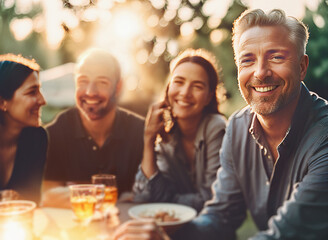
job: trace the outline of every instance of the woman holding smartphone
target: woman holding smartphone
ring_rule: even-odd
[[[171,62],[170,67],[171,76],[166,91],[165,100],[155,104],[151,107],[148,113],[145,126],[143,159],[136,177],[134,186],[135,202],[170,202],[188,205],[200,212],[205,201],[211,197],[211,186],[216,177],[216,173],[220,165],[219,153],[225,129],[225,118],[218,112],[217,87],[219,81],[215,57],[203,49],[187,49]],[[167,120],[169,114],[171,119]],[[160,135],[161,140],[157,141]]]
[[[5,55],[0,55],[0,190],[10,189],[17,191],[22,199],[31,200],[38,202],[40,199],[41,184],[46,157],[47,141],[47,136],[45,130],[40,127],[40,107],[46,103],[40,91],[39,74],[39,66],[35,61],[11,54]]]

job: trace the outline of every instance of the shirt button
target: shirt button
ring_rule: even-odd
[[[266,181],[266,185],[269,186],[270,184],[270,182],[268,181]]]
[[[98,147],[94,146],[91,148],[95,151],[98,149],[96,148]]]
[[[267,150],[268,149],[264,148],[264,155],[267,155]]]

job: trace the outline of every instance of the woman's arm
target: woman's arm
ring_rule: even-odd
[[[145,176],[149,178],[155,174],[158,170],[155,157],[155,153],[154,148],[156,139],[158,134],[163,133],[164,129],[163,113],[165,105],[166,107],[165,102],[158,102],[160,103],[153,104],[150,109],[147,115],[145,123],[144,138],[144,143],[143,158],[141,164],[141,168]]]

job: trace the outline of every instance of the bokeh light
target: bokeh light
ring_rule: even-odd
[[[64,29],[62,27],[62,19],[57,16],[61,13],[62,13],[63,9],[63,8],[60,2],[56,1],[43,1],[44,14],[45,18],[46,27],[45,25],[46,40],[50,49],[58,49],[65,35]]]
[[[148,17],[146,22],[148,26],[152,28],[156,27],[159,23],[159,17],[155,14],[153,14]]]
[[[90,1],[91,0],[69,0],[69,3],[74,6],[85,6],[89,5]]]
[[[142,32],[143,24],[142,20],[136,11],[132,11],[134,10],[130,8],[123,8],[113,13],[113,19],[111,25],[111,27],[113,31],[113,35],[117,37],[121,38],[122,41],[129,40]]]
[[[90,7],[88,8],[83,12],[82,19],[83,21],[90,22],[96,21],[98,17],[98,8],[94,7]]]
[[[154,8],[158,9],[162,9],[165,5],[165,0],[150,0],[151,3]]]
[[[188,37],[188,38],[192,37],[192,36],[194,33],[194,28],[192,23],[190,22],[185,22],[187,23],[183,23],[180,28],[180,32],[182,37]]]
[[[185,6],[181,7],[178,11],[178,17],[183,21],[188,21],[192,18],[194,14],[194,10],[189,7]]]
[[[33,30],[33,23],[32,19],[28,18],[24,18],[18,19],[19,18],[14,18],[10,23],[10,29],[16,40],[21,41],[28,37],[32,32]]]
[[[33,7],[32,1],[30,0],[16,0],[15,11],[17,15],[23,14],[27,14],[32,11]]]
[[[145,49],[141,49],[137,52],[136,57],[137,63],[143,65],[141,64],[145,64],[148,60],[148,55],[149,55],[147,50]]]
[[[313,18],[314,23],[315,23],[318,28],[324,28],[325,26],[325,21],[323,17],[321,15],[315,14]]]

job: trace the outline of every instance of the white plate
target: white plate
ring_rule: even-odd
[[[162,222],[158,221],[157,224],[160,226],[171,226],[180,225],[190,221],[194,218],[197,214],[196,210],[188,206],[178,204],[168,203],[149,203],[147,204],[141,204],[130,208],[128,211],[129,216],[135,219],[141,219],[150,218],[154,216],[157,212],[163,211],[167,212],[170,214],[174,214],[174,217],[178,218],[179,220],[171,222]]]

